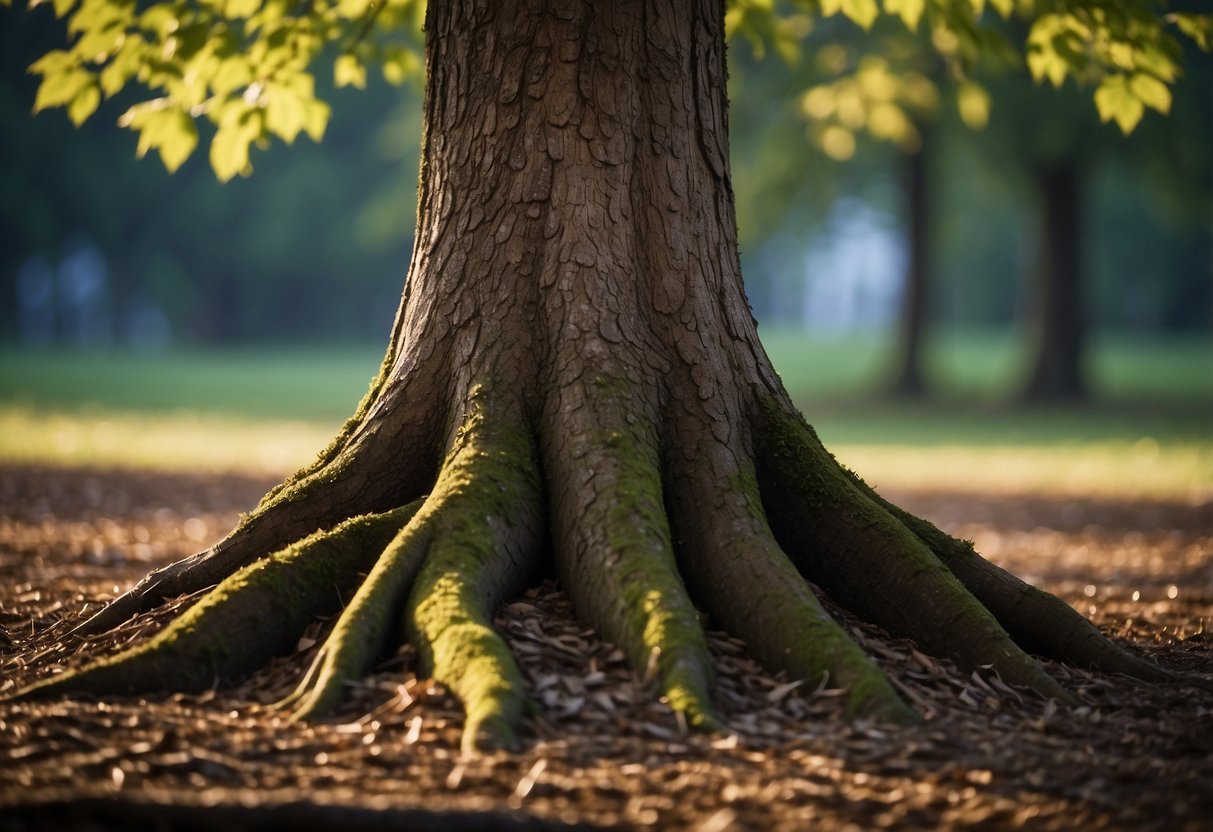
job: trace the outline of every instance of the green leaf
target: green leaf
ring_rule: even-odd
[[[36,94],[33,112],[37,113],[52,107],[63,106],[73,101],[92,81],[92,75],[86,70],[74,68],[63,72],[44,75]]]
[[[382,71],[384,79],[389,83],[395,85],[400,85],[411,78],[422,79],[423,65],[419,55],[413,50],[400,46],[394,46],[385,49],[382,59]]]
[[[68,14],[76,4],[76,0],[52,0],[56,17],[62,18]]]
[[[164,98],[160,98],[132,106],[119,120],[119,125],[140,131],[136,154],[140,159],[150,150],[157,150],[167,170],[174,173],[198,145],[198,135],[196,125],[185,110]]]
[[[925,10],[925,0],[884,0],[885,11],[889,14],[895,14],[899,16],[907,28],[915,32]]]
[[[732,40],[744,23],[745,16],[745,12],[743,8],[736,6],[731,6],[726,10],[724,24],[725,22],[725,32],[727,40]]]
[[[1015,6],[1015,0],[990,0],[990,4],[1003,19],[1009,19],[1014,12]]]
[[[1034,81],[1038,83],[1047,78],[1054,87],[1060,87],[1064,81],[1067,73],[1067,63],[1055,50],[1042,48],[1030,51],[1027,56],[1028,67]]]
[[[1100,84],[1094,95],[1094,99],[1102,122],[1115,121],[1125,135],[1129,134],[1140,121],[1144,113],[1144,105],[1130,87],[1129,80],[1125,75],[1112,75],[1105,78]]]
[[[991,106],[991,98],[985,88],[973,81],[967,81],[960,84],[957,90],[957,106],[959,115],[967,127],[974,130],[982,130],[988,125]]]
[[[1027,63],[1033,79],[1038,83],[1047,78],[1054,87],[1061,87],[1067,75],[1079,68],[1075,61],[1081,60],[1084,32],[1090,32],[1079,20],[1068,14],[1046,14],[1034,21],[1029,32],[1027,47]]]
[[[322,140],[329,120],[331,116],[331,107],[325,102],[315,99],[305,102],[305,131],[313,141],[318,142]]]
[[[78,59],[72,53],[62,50],[52,50],[44,55],[27,68],[30,73],[46,76],[65,72],[78,64]]]
[[[1150,74],[1166,82],[1173,82],[1179,77],[1179,68],[1177,64],[1163,49],[1159,43],[1152,44],[1148,43],[1135,50],[1134,59],[1136,69]]]
[[[91,83],[79,92],[67,107],[67,113],[70,120],[77,128],[96,111],[101,99],[101,93],[99,88],[95,83]]]
[[[305,127],[307,114],[304,102],[296,92],[281,85],[270,84],[265,89],[265,126],[268,131],[277,135],[290,145]]]
[[[838,125],[830,125],[822,131],[817,143],[827,155],[836,161],[845,161],[853,156],[856,150],[856,141],[853,133],[845,128]]]
[[[249,156],[249,145],[261,137],[262,129],[260,114],[244,101],[230,102],[221,114],[218,129],[212,141],[209,154],[212,167],[220,181],[226,182],[238,174],[247,176],[251,171]]]
[[[178,29],[179,23],[177,12],[173,6],[167,3],[161,3],[149,7],[138,17],[138,25],[142,28],[154,33],[161,41],[165,41],[169,35]]]
[[[337,58],[334,67],[334,79],[337,87],[353,86],[359,89],[364,89],[366,85],[366,69],[355,56],[347,53]]]
[[[124,36],[124,28],[120,25],[112,25],[85,31],[75,45],[74,51],[88,60],[99,62],[115,53],[122,44]]]
[[[869,30],[879,14],[879,10],[876,0],[841,0],[839,4],[841,12],[865,30]]]
[[[111,97],[121,90],[125,85],[137,72],[142,61],[145,45],[143,41],[136,36],[128,36],[116,55],[100,72],[100,82],[101,88],[106,97]]]
[[[1207,14],[1176,13],[1166,16],[1167,21],[1174,23],[1180,31],[1196,43],[1199,48],[1205,51],[1213,51],[1213,15]]]
[[[1138,73],[1133,76],[1130,82],[1130,88],[1133,94],[1145,105],[1163,114],[1168,114],[1172,101],[1172,95],[1166,84],[1154,77],[1143,73]]]
[[[877,139],[889,141],[906,146],[912,146],[918,142],[918,136],[912,122],[901,108],[891,102],[881,102],[873,106],[868,116],[867,125],[868,132]]]
[[[191,154],[198,144],[197,126],[184,110],[172,109],[171,114],[173,125],[165,131],[165,135],[158,148],[159,153],[163,163],[169,172],[175,172]]]
[[[224,96],[237,89],[249,85],[254,78],[248,60],[242,55],[233,55],[222,59],[210,80],[210,86],[214,94]]]
[[[161,160],[170,173],[177,170],[198,145],[198,128],[185,110],[165,98],[157,98],[137,104],[124,112],[117,125],[139,131],[139,141],[135,153],[140,160],[151,150],[158,150]]]
[[[358,20],[365,16],[371,5],[371,0],[340,0],[337,6],[337,11],[339,16],[347,19]]]

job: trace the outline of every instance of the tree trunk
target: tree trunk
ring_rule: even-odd
[[[82,632],[104,629],[168,597],[221,583],[154,640],[22,692],[42,696],[82,689],[99,694],[237,678],[292,647],[305,623],[352,593],[311,669],[283,705],[302,719],[334,707],[344,684],[371,668],[399,618],[429,670],[466,705],[465,746],[510,744],[527,703],[525,682],[504,640],[492,629],[493,610],[548,553],[578,615],[623,652],[693,726],[721,727],[711,696],[712,667],[696,605],[748,644],[759,659],[798,678],[847,686],[851,712],[904,720],[913,717],[883,674],[824,609],[805,576],[858,614],[970,669],[993,666],[1004,679],[1065,700],[1069,696],[1017,647],[989,607],[1002,608],[1005,626],[1067,658],[1145,673],[1061,601],[1029,589],[928,524],[891,506],[832,459],[788,399],[761,346],[741,287],[728,161],[722,7],[709,1],[503,3],[431,0],[427,14],[427,91],[418,231],[408,280],[383,368],[355,417],[321,458],[270,493],[230,536],[207,552],[154,572],[84,625]]]
[[[1087,390],[1083,369],[1083,353],[1086,327],[1082,310],[1080,261],[1081,229],[1080,181],[1077,166],[1072,159],[1042,166],[1037,168],[1036,179],[1042,202],[1038,243],[1038,259],[1033,277],[1030,325],[1030,372],[1022,395],[1030,401],[1071,401],[1085,397]]]
[[[916,151],[906,156],[904,181],[907,217],[907,264],[898,331],[897,365],[889,391],[892,395],[909,398],[918,398],[927,393],[922,368],[928,301],[928,257],[930,224],[927,161],[926,157],[929,137],[925,128],[920,128],[922,143]]]

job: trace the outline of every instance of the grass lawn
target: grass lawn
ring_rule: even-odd
[[[911,488],[1132,495],[1195,499],[1213,496],[1213,346],[1207,338],[1164,342],[1103,341],[1091,361],[1096,401],[1080,408],[1022,408],[1003,404],[1020,362],[1009,339],[978,333],[952,333],[931,345],[928,367],[942,394],[939,401],[917,404],[882,401],[869,394],[878,387],[888,348],[878,341],[814,341],[798,333],[774,331],[762,336],[784,381],[828,445],[847,463],[878,485]],[[188,352],[157,355],[0,352],[0,460],[82,465],[287,472],[320,450],[366,389],[381,356],[374,348],[276,349]]]

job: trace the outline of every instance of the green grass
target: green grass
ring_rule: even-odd
[[[1161,342],[1104,341],[1091,363],[1097,396],[1093,405],[1067,408],[1022,408],[1006,404],[1019,360],[1009,339],[977,333],[952,333],[934,343],[929,365],[943,395],[940,400],[915,405],[875,399],[889,347],[877,341],[814,341],[794,332],[763,332],[764,340],[787,385],[825,441],[843,460],[878,485],[892,486],[1201,498],[1213,495],[1213,346],[1208,339]],[[0,352],[0,460],[69,464],[286,473],[318,453],[364,393],[381,357],[376,349],[277,349],[149,355]]]
[[[163,354],[0,351],[0,403],[61,412],[74,412],[89,408],[128,412],[188,411],[251,420],[282,419],[329,422],[346,418],[368,388],[382,357],[381,351],[346,347],[322,351],[312,348],[286,349],[187,351]]]
[[[1213,405],[1213,340],[1208,335],[1165,338],[1096,337],[1091,346],[1086,369],[1097,398],[1150,400],[1157,402]],[[866,393],[879,386],[892,363],[893,344],[888,338],[854,337],[814,341],[798,330],[762,329],[762,340],[790,392],[831,396],[847,396]],[[944,396],[988,400],[1008,397],[1025,375],[1027,358],[1023,341],[1010,332],[945,330],[927,341],[924,369],[930,382]]]

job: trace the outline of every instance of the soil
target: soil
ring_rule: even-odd
[[[237,689],[122,699],[0,704],[0,829],[216,828],[238,829],[327,826],[361,829],[662,828],[700,831],[906,828],[1211,830],[1213,820],[1213,635],[1213,504],[1205,500],[1151,503],[902,491],[888,496],[975,544],[986,556],[1075,605],[1106,632],[1167,666],[1203,676],[1204,685],[1150,686],[1046,663],[1046,667],[1082,698],[1080,707],[1059,707],[1008,687],[991,674],[965,674],[855,620],[846,622],[926,719],[911,728],[842,720],[840,691],[791,683],[766,673],[746,657],[743,644],[717,631],[710,634],[718,671],[718,705],[733,732],[725,736],[691,734],[625,665],[620,652],[577,623],[559,587],[545,579],[503,609],[498,621],[523,666],[540,712],[525,728],[522,751],[460,757],[461,708],[441,686],[417,676],[414,652],[402,645],[351,696],[335,719],[308,724],[291,724],[269,706],[291,689],[317,647],[327,622],[316,622],[296,648]],[[82,641],[54,638],[155,566],[201,549],[228,529],[274,482],[250,477],[0,466],[0,693],[145,636],[190,601],[181,599],[109,634]]]

